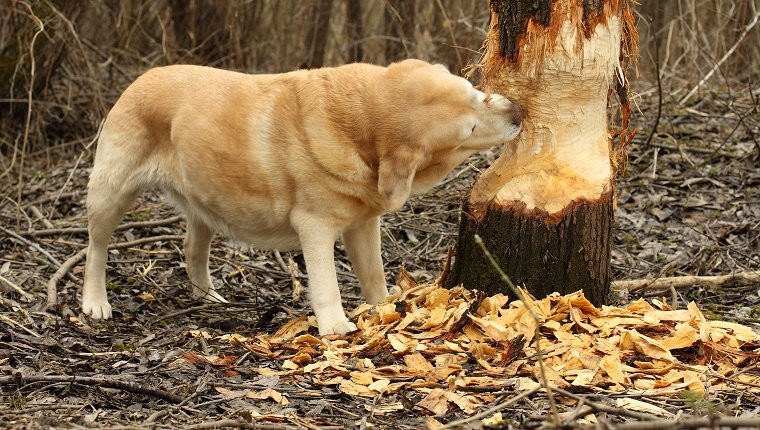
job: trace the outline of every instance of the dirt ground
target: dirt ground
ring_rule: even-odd
[[[377,399],[347,396],[332,386],[312,386],[306,378],[285,381],[251,372],[250,368],[274,365],[265,359],[215,339],[219,334],[273,332],[293,315],[309,312],[304,294],[293,290],[294,279],[305,282],[303,261],[298,253],[274,253],[248,249],[219,235],[213,240],[211,273],[230,305],[204,305],[189,298],[181,242],[175,237],[110,252],[107,278],[114,319],[93,323],[79,314],[82,265],[78,263],[59,284],[58,307],[46,309],[46,283],[63,261],[86,247],[86,233],[62,229],[86,227],[84,200],[92,153],[69,152],[58,163],[42,153],[26,161],[31,167],[22,184],[6,184],[0,191],[0,225],[17,236],[0,231],[0,274],[7,282],[0,280],[0,375],[42,375],[111,376],[157,392],[44,378],[21,385],[11,380],[0,384],[0,420],[3,428],[216,428],[230,418],[229,426],[244,427],[255,414],[266,416],[255,428],[421,428],[429,412],[414,406],[418,399],[403,393],[390,394],[408,407],[388,414],[372,414]],[[620,180],[612,259],[614,279],[727,274],[760,269],[760,154],[757,91],[706,92],[703,100],[687,110],[665,101],[656,134],[646,143],[657,113],[656,91],[648,86],[638,101],[640,110],[635,119],[639,134],[629,150],[627,169]],[[383,251],[389,281],[393,283],[401,265],[423,282],[439,276],[449,246],[455,244],[460,204],[478,171],[487,167],[496,158],[496,150],[474,156],[431,192],[411,200],[400,212],[384,216]],[[622,301],[645,294],[671,301],[681,308],[693,300],[709,318],[736,321],[760,329],[760,284],[622,294]],[[184,220],[170,221],[177,213],[155,193],[148,193],[124,220],[142,225],[117,231],[112,243],[183,234]],[[515,427],[537,427],[547,410],[541,394],[512,406],[508,413]],[[340,244],[335,247],[343,296],[349,310],[360,303],[357,283]],[[275,388],[290,395],[287,406],[270,399],[225,398],[217,387]],[[710,398],[727,414],[758,411],[760,403],[755,395]],[[177,359],[189,353],[230,357],[234,372],[207,364],[177,365]],[[660,406],[673,412],[706,413],[666,399]],[[465,416],[456,410],[434,418],[443,423]],[[180,404],[159,397],[166,392],[180,397]],[[164,225],[145,226],[145,221],[168,220]],[[202,330],[212,338],[196,335]]]

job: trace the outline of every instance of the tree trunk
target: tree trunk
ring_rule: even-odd
[[[350,63],[363,61],[364,56],[362,44],[363,33],[362,10],[362,4],[360,1],[352,0],[346,0],[346,28],[347,38],[349,42],[348,53],[348,60]]]
[[[329,30],[329,24],[332,12],[332,0],[318,0],[312,7],[312,15],[310,28],[307,32],[306,46],[310,47],[309,52],[309,56],[305,62],[301,64],[301,68],[306,68],[310,69],[323,67],[325,60],[325,55]]]
[[[620,144],[614,149],[607,123],[607,102],[611,87],[622,78],[619,95],[624,96],[627,90],[620,67],[621,52],[630,53],[629,41],[635,43],[631,12],[627,0],[493,0],[491,25],[483,65],[485,90],[505,95],[523,107],[525,115],[521,136],[478,178],[463,208],[456,259],[449,282],[489,291],[504,291],[505,287],[473,238],[477,233],[502,268],[516,285],[522,285],[538,297],[553,292],[568,293],[582,289],[591,302],[599,304],[605,301],[610,286],[610,247],[614,188],[613,179],[617,169],[617,159],[632,136],[628,130],[619,131]],[[627,115],[626,105],[621,110]]]

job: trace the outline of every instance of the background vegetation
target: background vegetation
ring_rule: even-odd
[[[307,0],[170,0],[148,1],[2,0],[0,8],[0,180],[21,181],[25,158],[55,161],[57,156],[70,157],[71,151],[54,151],[60,148],[85,150],[112,103],[134,78],[151,67],[179,63],[201,64],[255,73],[281,72],[306,67],[331,66],[356,61],[386,64],[402,58],[413,57],[443,63],[456,72],[479,58],[478,50],[486,34],[489,17],[487,0]],[[641,42],[640,81],[655,81],[657,61],[667,97],[683,97],[726,55],[709,83],[723,87],[756,85],[760,54],[760,33],[756,27],[746,31],[758,11],[754,0],[647,0],[638,7]]]

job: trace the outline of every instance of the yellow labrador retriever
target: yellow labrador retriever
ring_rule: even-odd
[[[358,64],[272,75],[250,75],[197,66],[179,65],[152,69],[140,77],[124,92],[107,117],[99,141],[88,191],[89,241],[82,301],[82,311],[96,319],[112,316],[104,284],[108,240],[141,189],[158,186],[187,216],[187,233],[184,246],[188,274],[195,297],[221,302],[226,300],[214,290],[207,266],[212,235],[217,231],[261,249],[302,249],[308,271],[310,299],[321,334],[345,334],[357,328],[344,314],[334,263],[333,244],[341,235],[367,301],[376,304],[388,295],[381,257],[379,215],[400,209],[410,195],[430,189],[472,153],[514,139],[521,129],[521,109],[500,95],[487,95],[439,65],[409,59],[386,67]]]

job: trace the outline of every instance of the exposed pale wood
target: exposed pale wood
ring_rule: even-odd
[[[479,177],[468,200],[474,205],[490,202],[505,206],[519,201],[527,210],[536,209],[552,214],[560,212],[572,202],[583,199],[593,201],[611,190],[612,164],[606,112],[608,91],[620,77],[618,71],[622,29],[621,17],[612,11],[604,20],[592,25],[591,37],[585,37],[575,1],[554,2],[550,23],[546,29],[531,25],[522,39],[516,63],[499,58],[496,38],[489,39],[487,58],[484,65],[489,89],[506,96],[521,105],[526,112],[521,137],[514,143],[509,144],[500,158]]]

